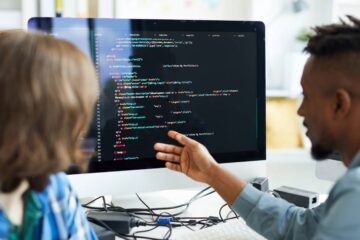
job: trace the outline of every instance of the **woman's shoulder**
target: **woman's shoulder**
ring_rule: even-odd
[[[76,196],[67,176],[64,172],[59,172],[49,176],[49,179],[48,184],[45,189],[41,192],[37,192],[36,194],[39,200],[42,204],[44,206],[48,205],[49,202],[59,202],[68,201],[72,198],[76,198]]]

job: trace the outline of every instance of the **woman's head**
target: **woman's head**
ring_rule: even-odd
[[[25,179],[29,181],[30,187],[35,190],[42,190],[46,185],[49,174],[67,169],[71,162],[82,165],[84,157],[79,147],[79,140],[86,130],[91,119],[98,92],[98,86],[94,69],[90,60],[77,48],[67,41],[56,39],[51,36],[38,33],[29,33],[18,30],[0,32],[0,177],[1,191],[10,192],[16,188],[21,180]]]

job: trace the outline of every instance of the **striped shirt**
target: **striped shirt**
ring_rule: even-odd
[[[35,227],[34,235],[33,239],[62,239],[70,239],[74,240],[83,239],[97,239],[93,231],[89,225],[83,212],[79,201],[74,190],[70,184],[66,174],[61,172],[53,175],[49,179],[49,185],[41,192],[35,192],[35,196],[40,204],[40,209],[42,213],[42,217]],[[1,206],[0,207],[0,240],[8,239],[11,224],[5,214]]]

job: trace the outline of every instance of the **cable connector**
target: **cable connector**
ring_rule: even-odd
[[[197,221],[195,220],[189,220],[188,222],[188,226],[189,225],[195,226],[197,223]]]
[[[158,217],[157,222],[158,225],[166,225],[170,224],[173,219],[172,217]]]
[[[220,222],[221,221],[219,217],[215,216],[210,216],[209,215],[208,220],[215,222]]]

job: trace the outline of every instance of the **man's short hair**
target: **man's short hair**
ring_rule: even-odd
[[[340,53],[355,52],[353,51],[360,52],[360,20],[352,16],[348,15],[349,22],[348,23],[340,19],[341,23],[337,24],[333,24],[321,26],[318,26],[312,29],[315,31],[315,35],[310,36],[308,44],[304,49],[304,51],[313,55],[318,56],[327,56]]]

